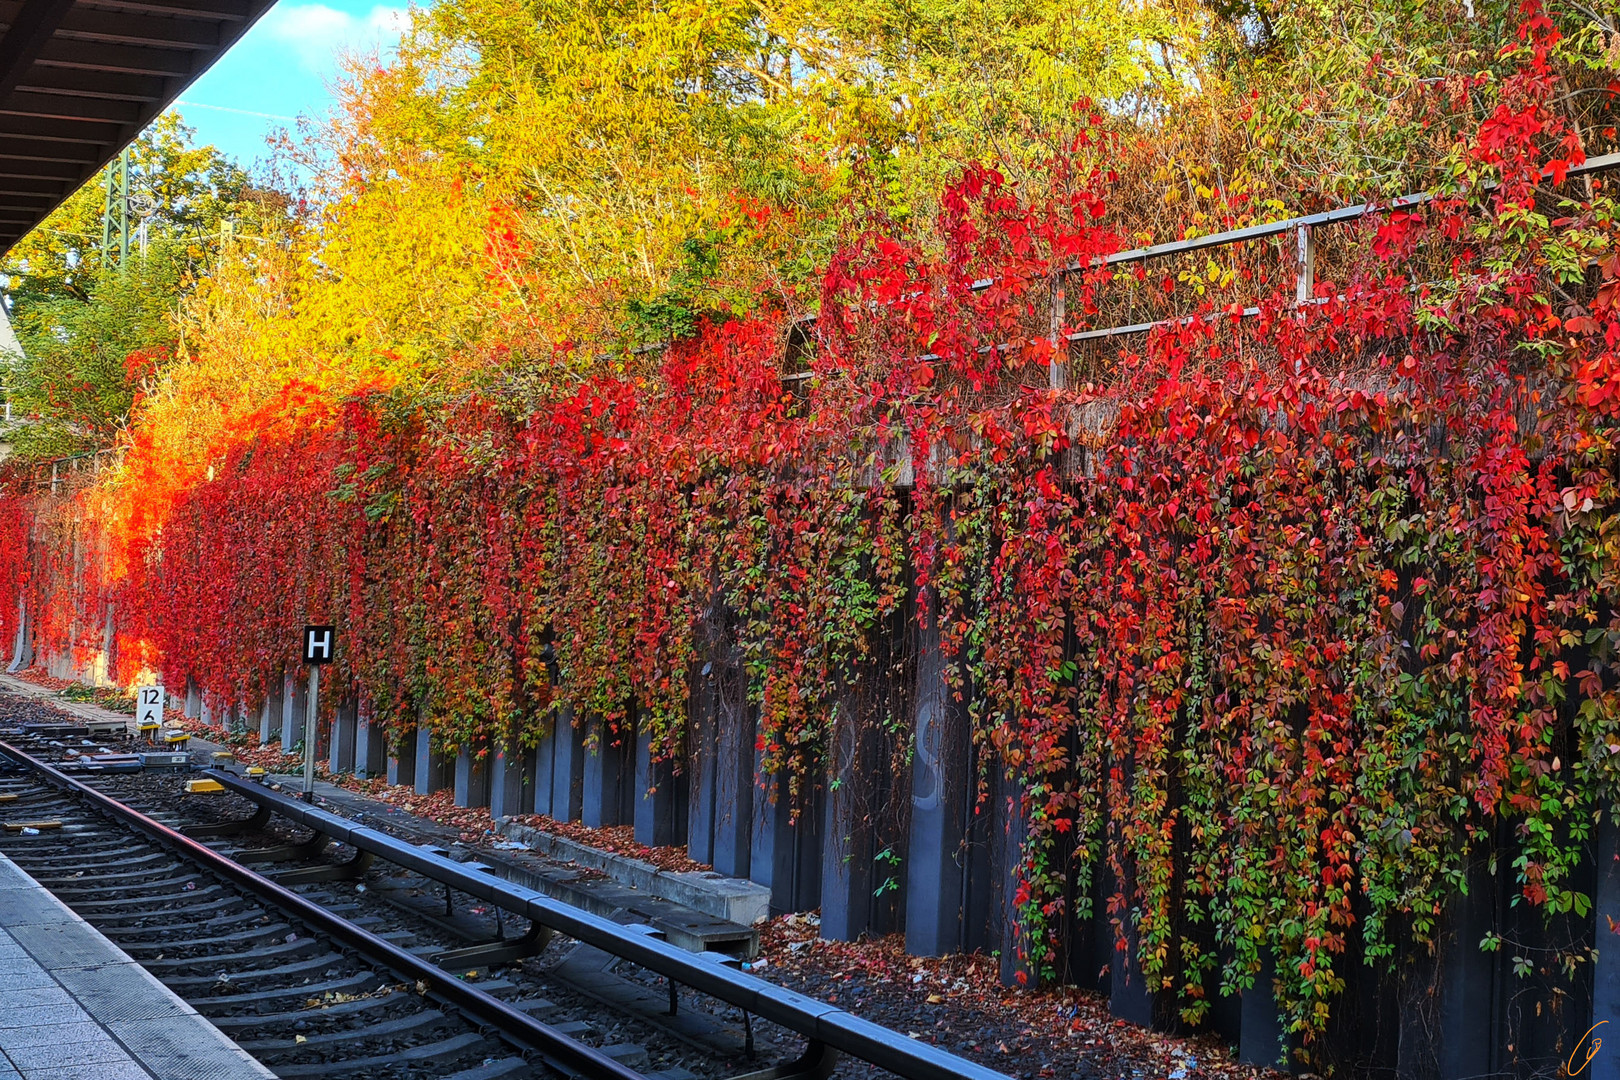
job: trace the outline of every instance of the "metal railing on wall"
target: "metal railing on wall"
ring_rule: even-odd
[[[36,462],[30,467],[28,486],[33,490],[48,490],[50,494],[57,495],[64,486],[74,486],[99,476],[103,469],[117,463],[122,452],[121,448],[109,447]]]
[[[1121,265],[1287,235],[1294,234],[1296,270],[1295,306],[1305,305],[1315,300],[1316,229],[1354,222],[1371,215],[1398,211],[1424,205],[1438,197],[1434,192],[1422,192],[1399,197],[1386,203],[1370,202],[1165,244],[1147,246],[1113,254],[1098,261],[1097,265]],[[1177,321],[1171,319],[1069,333],[1064,336],[1071,342],[1147,331]],[[1620,166],[1620,152],[1588,159],[1566,170],[1565,177],[1580,177],[1601,173]],[[1062,278],[1085,268],[1071,265],[1057,276]],[[1257,314],[1258,308],[1250,307],[1243,310],[1245,317]]]
[[[1188,314],[1085,330],[1063,331],[1066,310],[1064,302],[1065,283],[1071,276],[1103,267],[1123,266],[1285,236],[1294,235],[1295,307],[1320,302],[1316,295],[1317,230],[1352,223],[1369,216],[1420,207],[1440,197],[1432,191],[1400,196],[1386,202],[1366,202],[1331,210],[1112,253],[1086,264],[1073,263],[1046,276],[1050,296],[1051,336],[1068,344],[1138,334],[1195,318]],[[1603,173],[1620,167],[1620,152],[1590,158],[1563,171],[1566,178],[1578,178]],[[794,354],[793,342],[798,341],[802,350],[817,316],[809,316],[795,321],[789,340],[788,358]],[[1066,385],[1066,356],[1049,365],[1051,385],[1055,390]],[[813,379],[813,371],[786,372],[781,379],[787,387]],[[969,292],[981,293],[997,283],[995,277],[972,281]],[[1254,317],[1262,310],[1256,305],[1241,308],[1242,317]]]
[[[1077,343],[1138,334],[1196,318],[1186,314],[1084,330],[1065,330],[1065,284],[1070,276],[1103,267],[1122,266],[1292,235],[1294,240],[1295,307],[1321,302],[1315,295],[1316,280],[1317,230],[1359,221],[1365,217],[1423,206],[1438,197],[1433,191],[1407,194],[1385,202],[1366,202],[1331,210],[1112,253],[1085,264],[1073,263],[1046,276],[1051,298],[1049,309],[1052,339],[1062,338],[1070,348]],[[30,488],[58,494],[63,485],[82,475],[86,461],[92,477],[117,460],[120,448],[105,448],[38,462],[30,470]],[[810,333],[818,318],[812,315],[793,321],[783,358],[784,366],[805,356],[812,347]],[[1581,178],[1620,168],[1620,152],[1590,158],[1565,170],[1565,178]],[[1058,390],[1067,384],[1067,351],[1048,366],[1050,386]],[[810,370],[783,373],[784,388],[794,392],[815,376]],[[970,292],[981,293],[996,284],[997,279],[987,278],[971,282]],[[1245,318],[1257,316],[1261,309],[1253,304],[1238,312]]]

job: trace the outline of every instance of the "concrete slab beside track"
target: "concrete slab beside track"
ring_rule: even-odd
[[[0,671],[0,690],[46,701],[54,707],[91,725],[104,726],[111,730],[117,724],[117,730],[135,733],[135,720],[133,716],[117,712],[92,704],[67,700],[55,692],[12,675]]]
[[[4,856],[0,854],[0,1079],[43,1080],[204,1080],[266,1080],[274,1075],[110,941]]]

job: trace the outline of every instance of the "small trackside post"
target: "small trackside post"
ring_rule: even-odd
[[[310,665],[304,745],[303,780],[302,798],[307,803],[313,803],[314,767],[320,667],[316,665]]]
[[[304,737],[303,802],[313,803],[314,764],[318,729],[317,721],[318,713],[319,675],[320,667],[332,661],[336,642],[335,627],[328,625],[305,625],[303,640],[303,661],[309,668],[309,679]]]

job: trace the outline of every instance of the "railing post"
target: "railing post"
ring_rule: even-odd
[[[489,757],[478,757],[465,746],[461,746],[455,760],[453,789],[455,806],[466,808],[488,807],[490,803]]]
[[[416,735],[414,730],[408,733],[394,731],[387,738],[387,750],[385,779],[390,786],[401,785],[414,788],[416,781]]]
[[[575,724],[574,713],[571,705],[557,709],[553,720],[552,793],[549,814],[555,821],[579,821],[582,815],[583,779],[585,760],[583,728]]]
[[[1064,273],[1060,269],[1051,277],[1050,320],[1053,354],[1048,366],[1049,387],[1054,390],[1064,389],[1067,385],[1068,344],[1064,330],[1066,318],[1066,302]]]
[[[356,775],[372,778],[385,774],[387,750],[386,736],[382,728],[375,721],[370,703],[366,700],[357,703],[353,763]]]
[[[534,751],[515,743],[503,746],[495,752],[488,771],[489,803],[492,817],[505,817],[528,813],[533,802],[534,772]]]
[[[739,661],[730,655],[717,671],[714,738],[711,860],[716,872],[745,879],[751,875],[755,799],[759,797],[755,767],[757,709],[748,699],[745,674]]]
[[[717,742],[718,686],[717,660],[708,659],[690,680],[686,773],[689,788],[687,834],[688,856],[697,862],[712,865],[714,861],[714,829],[716,813]],[[751,796],[753,785],[753,755],[750,747],[747,778]],[[751,814],[743,829],[752,836]],[[705,658],[712,653],[713,649],[704,651]]]
[[[926,625],[917,629],[917,656],[914,713],[915,749],[913,760],[910,833],[905,868],[907,878],[905,936],[907,953],[936,957],[955,951],[964,944],[964,921],[968,919],[964,884],[968,813],[972,798],[971,748],[964,707],[955,700],[947,674],[937,612],[931,602],[922,597],[918,605],[927,605]]]
[[[1240,1000],[1241,1013],[1237,1060],[1244,1064],[1274,1068],[1286,1060],[1287,1042],[1279,1016],[1275,993],[1277,976],[1274,953],[1267,948],[1262,951],[1263,965],[1252,986],[1242,992]]]
[[[357,735],[357,702],[353,699],[341,702],[334,711],[327,754],[329,771],[334,773],[353,772],[355,767]]]
[[[18,602],[17,629],[12,658],[6,669],[9,672],[14,672],[29,665],[31,658],[28,654],[28,626],[26,597],[23,590],[19,589]]]
[[[526,812],[553,817],[553,794],[560,735],[556,709],[551,714],[551,728],[540,739],[533,752],[534,776],[532,802]]]
[[[678,778],[670,761],[656,759],[650,732],[641,730],[643,723],[638,719],[634,750],[633,780],[634,786],[633,820],[635,840],[639,843],[650,847],[675,845],[685,839],[686,807],[680,788],[683,778]]]
[[[1310,301],[1314,294],[1314,238],[1312,228],[1307,225],[1299,225],[1296,230],[1297,252],[1296,305],[1304,305]]]
[[[425,709],[419,708],[415,747],[414,783],[416,794],[429,794],[443,788],[443,755],[433,747],[432,731],[427,722]]]
[[[871,767],[875,758],[870,731],[859,730],[859,719],[848,698],[835,704],[827,758],[828,781],[822,808],[823,832],[820,878],[820,936],[829,940],[854,941],[871,927],[874,903],[874,863],[876,822],[863,820],[863,804],[869,801],[874,784]]]
[[[292,748],[304,739],[303,714],[307,707],[307,687],[296,678],[290,669],[284,672],[281,717],[281,753],[286,754],[292,753]]]
[[[601,717],[591,716],[587,718],[588,739],[595,745],[585,753],[582,789],[582,824],[591,828],[633,823],[627,820],[625,795],[633,776],[633,750],[627,753],[627,740],[633,738],[627,725],[617,732]]]

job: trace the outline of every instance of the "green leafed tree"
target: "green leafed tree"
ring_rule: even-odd
[[[128,259],[120,264],[116,238],[111,250],[102,249],[108,168],[82,187],[10,251],[0,269],[10,316],[23,352],[6,358],[6,388],[14,416],[23,421],[11,435],[15,454],[24,457],[54,456],[109,445],[128,418],[137,393],[179,345],[178,305],[196,281],[211,270],[221,245],[237,235],[273,236],[283,229],[288,199],[254,185],[244,171],[212,146],[194,146],[193,133],[175,114],[165,114],[130,146],[128,189],[131,238]]]

